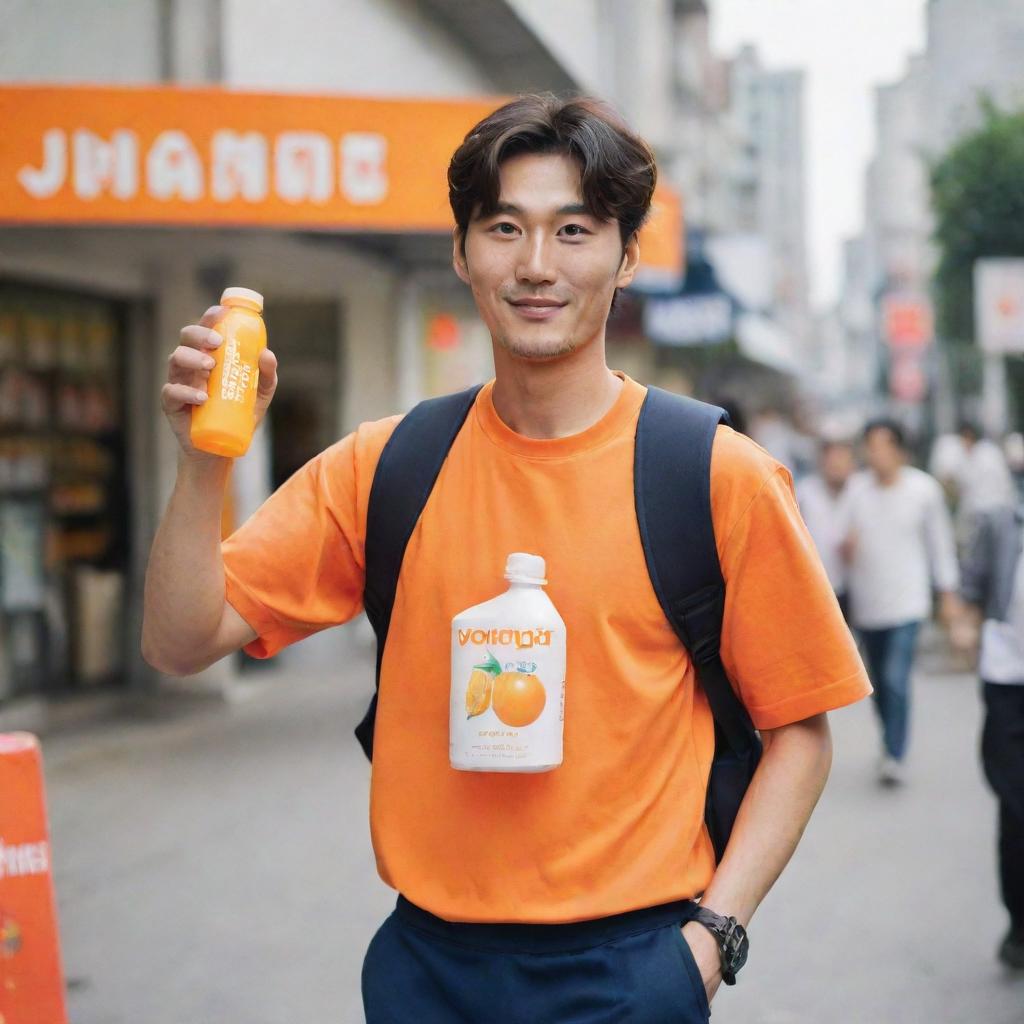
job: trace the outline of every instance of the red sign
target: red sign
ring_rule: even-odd
[[[891,349],[920,349],[929,345],[933,338],[933,319],[930,304],[927,299],[921,296],[894,294],[885,297],[883,301],[883,331],[885,339]]]

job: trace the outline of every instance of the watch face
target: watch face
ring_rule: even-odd
[[[729,970],[734,974],[740,970],[746,963],[748,955],[749,945],[745,931],[740,925],[735,924],[729,931],[725,944],[725,957],[727,961]]]

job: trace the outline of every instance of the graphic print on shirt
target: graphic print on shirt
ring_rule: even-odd
[[[564,624],[543,589],[545,564],[541,557],[516,552],[507,558],[505,577],[511,584],[505,594],[456,615],[452,624],[452,666],[450,724],[450,764],[460,770],[512,772],[547,771],[561,764],[564,714],[564,690],[566,653]],[[559,701],[549,700],[549,694],[559,693]]]

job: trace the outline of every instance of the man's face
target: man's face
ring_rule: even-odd
[[[623,250],[618,223],[602,220],[588,213],[582,203],[577,162],[566,156],[526,154],[508,159],[500,167],[499,210],[489,217],[475,217],[468,226],[464,257],[458,234],[455,239],[454,266],[459,277],[471,287],[478,310],[496,344],[515,357],[530,360],[551,360],[563,357],[602,337],[615,289],[630,284],[640,252],[634,238]]]
[[[883,427],[879,427],[870,431],[865,439],[865,455],[867,463],[874,472],[882,477],[891,476],[904,462],[903,451],[896,442],[889,430]]]
[[[828,485],[835,488],[841,488],[845,483],[854,470],[855,466],[852,448],[845,444],[830,444],[822,451],[820,465],[822,476]]]

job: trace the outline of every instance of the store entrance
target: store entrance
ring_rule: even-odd
[[[339,394],[340,372],[340,320],[338,304],[330,302],[275,302],[267,307],[265,316],[269,345],[278,358],[280,373],[279,385],[269,412],[271,444],[271,480],[275,490],[304,464],[339,438],[341,415]]]
[[[126,573],[131,555],[124,440],[125,304],[64,290],[0,281],[0,701],[25,692],[59,692],[122,679],[126,648],[124,601]]]

